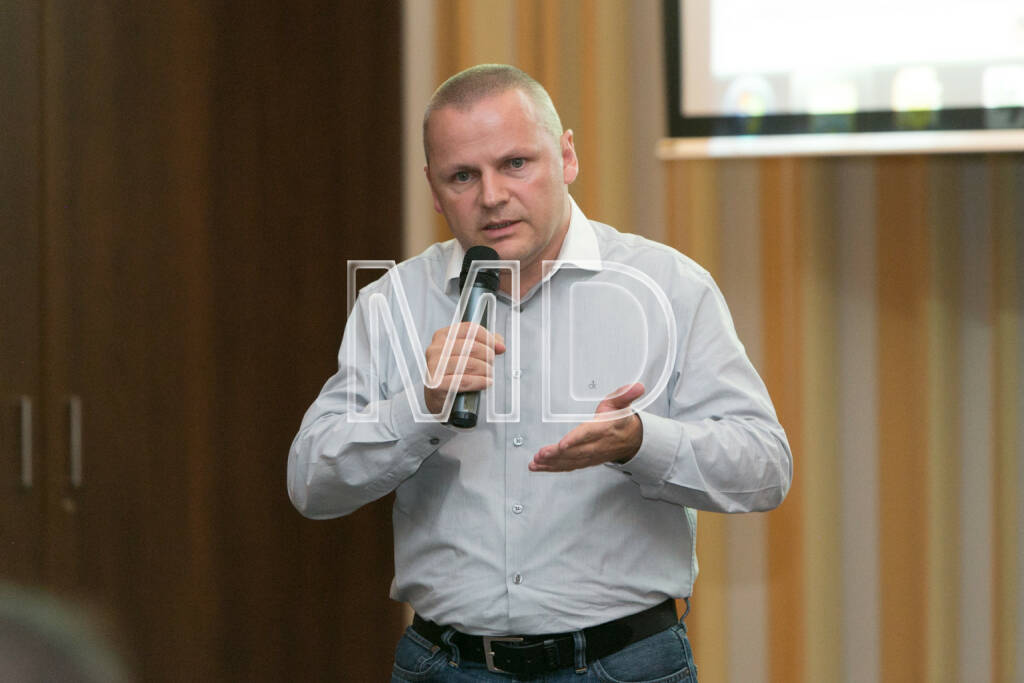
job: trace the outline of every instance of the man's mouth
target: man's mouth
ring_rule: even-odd
[[[498,232],[506,229],[519,222],[516,220],[505,220],[503,221],[498,221],[487,224],[483,226],[483,230],[487,232]]]

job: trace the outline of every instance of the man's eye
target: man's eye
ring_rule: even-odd
[[[454,174],[453,178],[456,182],[460,183],[464,183],[469,181],[471,177],[470,173],[467,171],[459,171]]]
[[[516,170],[521,169],[525,166],[526,160],[523,158],[514,158],[509,161],[509,167]]]

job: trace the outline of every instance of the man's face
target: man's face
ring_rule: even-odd
[[[570,212],[567,187],[576,177],[579,168],[570,130],[559,138],[543,127],[531,100],[519,90],[511,90],[484,99],[464,110],[449,106],[432,113],[428,127],[430,156],[425,169],[437,212],[443,214],[456,238],[465,249],[478,244],[493,247],[502,259],[519,260],[524,284],[539,279],[541,260],[556,258],[569,222]]]

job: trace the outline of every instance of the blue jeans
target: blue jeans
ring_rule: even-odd
[[[585,646],[581,632],[576,634],[576,650],[579,667],[568,667],[525,679],[537,683],[612,683],[629,682],[662,683],[697,683],[697,672],[684,622],[680,621],[666,630],[630,645],[615,653],[587,664],[581,655]],[[396,651],[391,683],[421,682],[440,683],[463,683],[471,681],[516,681],[516,675],[489,672],[484,664],[461,660],[456,648],[447,650],[434,645],[409,627],[399,642]],[[443,639],[450,638],[450,629]]]

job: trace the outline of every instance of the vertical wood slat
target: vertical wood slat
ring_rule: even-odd
[[[564,89],[563,80],[565,69],[559,68],[565,48],[561,33],[568,18],[564,16],[565,9],[561,3],[548,0],[521,0],[516,3],[515,64],[543,84],[552,97],[559,111],[564,117],[563,105],[559,100]]]
[[[959,217],[952,203],[962,190],[957,160],[948,158],[930,159],[923,179],[927,192],[927,260],[931,274],[926,306],[928,347],[919,350],[927,358],[927,418],[922,431],[926,434],[928,469],[920,474],[927,496],[927,530],[920,537],[930,540],[920,551],[927,561],[926,604],[939,618],[926,619],[926,652],[944,655],[927,658],[927,681],[941,681],[959,670],[958,631],[940,616],[948,611],[957,593],[955,588],[961,584],[959,542],[961,531],[959,513],[961,493],[959,464],[962,427],[961,410],[963,356],[961,320],[963,316],[962,293],[963,274],[959,256],[961,245]]]
[[[837,458],[837,407],[838,393],[834,379],[837,372],[837,275],[834,227],[835,162],[817,159],[800,162],[802,180],[794,185],[802,192],[797,198],[803,223],[799,244],[800,254],[801,339],[803,371],[801,393],[800,423],[791,425],[790,432],[801,429],[800,476],[805,505],[803,533],[808,549],[804,554],[807,595],[814,597],[804,601],[806,633],[813,634],[814,646],[805,648],[806,676],[808,681],[839,681],[841,676],[841,634],[838,628],[841,601],[840,528],[840,485]]]
[[[878,247],[879,353],[880,525],[882,532],[880,543],[882,624],[881,643],[882,680],[905,681],[927,680],[927,555],[927,490],[922,481],[929,468],[926,436],[928,381],[927,355],[930,351],[925,305],[930,287],[927,226],[927,161],[920,157],[897,157],[880,161],[878,169]]]
[[[593,34],[587,35],[586,45],[595,47],[585,48],[587,59],[592,61],[588,70],[592,75],[583,79],[581,86],[584,90],[594,89],[593,102],[583,113],[594,118],[593,138],[588,147],[595,162],[589,166],[592,192],[587,204],[592,218],[617,226],[624,231],[631,231],[632,201],[629,182],[624,176],[630,167],[632,137],[623,133],[630,128],[629,96],[630,76],[624,56],[629,54],[628,36],[629,4],[614,0],[596,0]]]
[[[597,0],[580,0],[578,18],[582,39],[579,47],[578,66],[580,72],[579,87],[575,88],[578,95],[576,134],[576,147],[580,160],[580,173],[573,187],[573,193],[583,207],[592,212],[592,218],[597,219],[599,214],[594,214],[591,209],[599,201],[598,166],[602,161],[599,156],[599,133],[597,112],[599,104],[598,84],[602,76],[597,70],[597,52],[600,48],[595,41],[598,25],[595,9]]]
[[[757,161],[737,160],[718,164],[715,179],[716,186],[731,189],[728,193],[717,192],[718,257],[715,276],[731,311],[738,335],[755,367],[763,367],[762,337],[763,325],[760,307],[761,288],[758,274],[761,270],[761,244]],[[768,515],[727,515],[724,520],[723,533],[727,556],[727,568],[723,573],[726,610],[725,619],[728,680],[738,683],[765,683],[768,673],[765,665],[768,655],[768,600],[765,533]]]
[[[989,159],[992,177],[993,230],[992,251],[993,275],[993,324],[995,332],[995,347],[993,351],[994,402],[993,429],[995,465],[994,470],[993,516],[997,524],[993,549],[993,681],[1019,680],[1016,656],[1020,618],[1018,607],[1020,560],[1018,507],[1020,494],[1016,487],[1020,476],[1018,425],[1021,408],[1018,388],[1022,380],[1019,355],[1022,321],[1018,285],[1023,276],[1020,259],[1020,230],[1024,223],[1024,155],[1010,155]]]
[[[461,10],[463,4],[462,0],[436,0],[437,32],[437,56],[436,61],[438,71],[435,78],[437,85],[462,68],[468,51],[464,16]]]
[[[724,518],[714,513],[700,512],[698,516],[697,548],[700,571],[694,589],[694,596],[691,602],[692,611],[687,623],[702,681],[709,683],[729,681],[726,612],[726,578],[727,566]],[[715,194],[710,191],[717,183],[715,165],[709,162],[688,162],[673,165],[668,174],[669,194],[679,199],[679,207],[669,217],[670,231],[673,236],[672,244],[715,275],[718,270],[718,205]]]
[[[877,325],[875,160],[867,158],[841,160],[837,178],[837,202],[835,220],[838,241],[839,323],[836,353],[839,359],[835,381],[839,395],[838,443],[841,466],[842,603],[842,620],[838,628],[842,632],[843,654],[842,681],[849,683],[880,683],[879,574],[878,548],[879,530],[878,479],[879,467],[876,411],[878,388],[876,329]]]
[[[803,307],[800,277],[803,218],[796,198],[802,194],[802,180],[798,162],[792,158],[761,161],[762,297],[764,367],[763,376],[794,454],[794,482],[785,503],[768,518],[769,611],[772,616],[769,638],[769,680],[779,683],[804,680],[806,673],[806,653],[804,649],[806,630],[805,583],[804,495],[801,468],[803,445],[801,414],[803,399]]]
[[[959,239],[963,278],[961,283],[963,314],[960,321],[963,349],[963,364],[954,370],[962,375],[962,391],[959,404],[962,426],[958,463],[959,487],[961,491],[959,514],[961,528],[959,547],[961,579],[957,598],[959,619],[960,680],[992,681],[993,629],[994,505],[993,375],[994,349],[991,258],[992,230],[990,193],[985,190],[992,184],[983,157],[971,155],[960,162],[959,174],[962,182],[959,205],[953,209],[959,216]],[[928,604],[937,614],[936,605]]]
[[[180,466],[185,470],[189,559],[185,565],[186,583],[200,599],[175,601],[171,611],[173,623],[194,623],[189,635],[197,650],[208,651],[216,647],[219,626],[224,619],[220,601],[207,598],[223,588],[217,584],[217,530],[208,521],[215,518],[215,477],[205,452],[214,435],[213,402],[208,383],[218,364],[215,354],[215,313],[206,289],[212,278],[212,264],[207,257],[212,226],[208,220],[211,144],[211,86],[210,69],[214,31],[204,11],[188,4],[166,6],[162,12],[153,11],[154,25],[165,27],[156,50],[168,57],[160,72],[170,90],[170,101],[190,103],[164,115],[160,145],[168,152],[163,156],[169,176],[177,180],[179,190],[165,201],[179,229],[167,231],[171,249],[185,265],[187,276],[180,278],[180,295],[188,310],[173,323],[187,341],[179,353],[183,370],[181,398],[190,414],[181,435],[184,448]],[[194,677],[223,676],[226,672],[214,658],[182,656],[184,668]]]
[[[437,31],[436,44],[436,58],[437,72],[434,79],[434,87],[438,86],[462,68],[466,58],[465,20],[462,13],[460,0],[436,0]],[[441,242],[451,239],[452,235],[443,216],[439,213],[434,213],[433,218],[434,232],[434,241]]]

